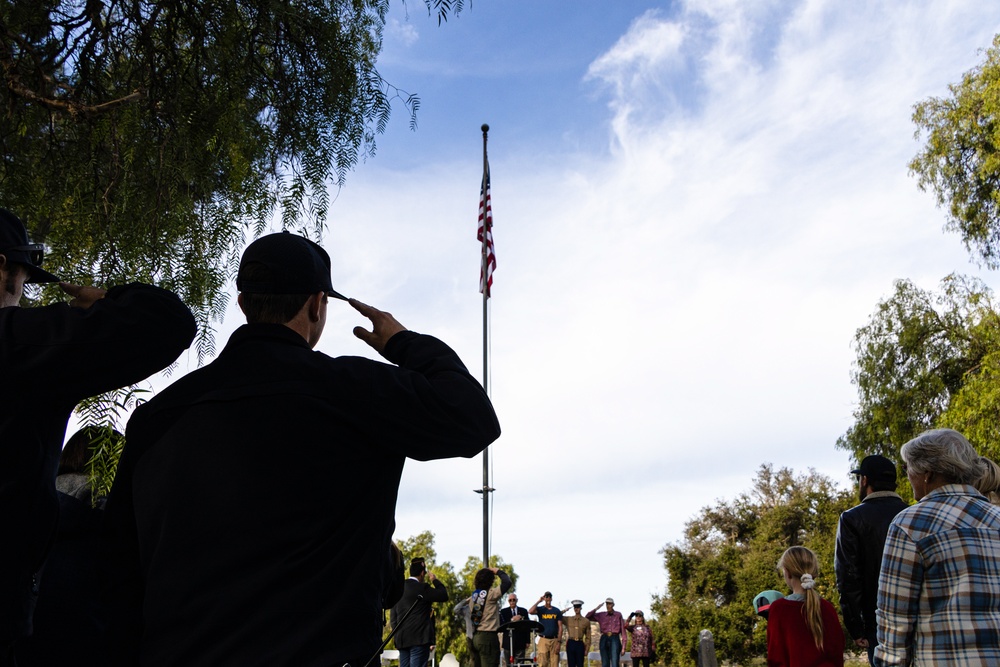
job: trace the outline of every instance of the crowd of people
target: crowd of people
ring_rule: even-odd
[[[901,446],[902,469],[911,486],[916,503],[910,506],[896,494],[896,467],[890,460],[878,455],[867,456],[853,473],[858,476],[861,504],[841,514],[836,539],[835,569],[844,624],[858,648],[867,649],[869,662],[876,667],[905,667],[921,665],[1000,666],[1000,470],[993,461],[979,455],[965,437],[953,429],[935,429],[923,433]],[[768,667],[842,667],[845,640],[836,611],[815,589],[818,566],[815,554],[805,547],[792,547],[785,552],[778,564],[791,595],[775,600],[759,595],[759,608],[767,608]]]
[[[621,658],[628,648],[632,663],[648,667],[655,654],[655,642],[642,610],[634,611],[626,618],[616,610],[613,598],[609,598],[586,614],[582,614],[583,600],[576,599],[564,611],[552,605],[552,593],[548,590],[529,608],[520,607],[518,595],[512,591],[507,597],[506,608],[500,604],[501,597],[511,589],[511,578],[499,568],[483,568],[475,575],[475,593],[454,605],[453,614],[465,623],[467,644],[473,667],[496,667],[500,664],[536,664],[540,667],[558,667],[563,645],[568,667],[584,667],[591,648],[592,624],[596,624],[600,636],[599,645],[602,667],[619,667]],[[419,650],[424,662],[433,640],[434,624],[428,608],[420,610],[416,620],[393,625],[393,634],[409,633],[415,624],[421,624],[420,635],[427,641]],[[396,641],[401,667],[415,667],[412,655],[416,648],[407,642]],[[393,610],[393,617],[401,617],[412,604],[403,599]],[[412,564],[410,581],[418,582],[429,597],[431,590],[415,573]],[[537,636],[536,656],[526,655],[533,634]],[[421,560],[416,569],[424,567]]]
[[[844,624],[857,647],[867,650],[869,663],[878,667],[907,667],[914,665],[1000,666],[1000,465],[979,455],[963,435],[951,429],[935,429],[924,433],[903,445],[899,453],[916,502],[912,507],[898,495],[896,464],[881,455],[866,456],[852,473],[857,477],[860,504],[841,514],[836,537],[835,570]],[[631,662],[647,667],[655,653],[653,638],[640,609],[623,618],[611,598],[583,615],[581,599],[572,601],[572,616],[552,605],[552,594],[548,590],[528,609],[519,606],[516,593],[511,593],[497,617],[494,607],[511,582],[501,571],[501,586],[490,588],[495,570],[482,570],[476,581],[477,592],[492,610],[480,625],[468,611],[477,604],[476,595],[457,604],[454,613],[465,616],[473,667],[497,667],[503,643],[504,664],[523,662],[531,631],[537,630],[537,664],[541,667],[557,667],[563,640],[568,667],[582,667],[590,650],[591,624],[597,623],[602,667],[617,667],[631,634]],[[778,565],[789,594],[766,590],[753,600],[759,614],[767,618],[767,660],[769,667],[843,667],[846,643],[837,609],[817,591],[818,555],[804,546],[794,546],[783,552]]]

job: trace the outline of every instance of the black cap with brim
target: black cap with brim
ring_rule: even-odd
[[[314,242],[304,237],[284,231],[259,238],[247,247],[242,257],[236,283],[238,291],[254,294],[313,294],[323,291],[327,296],[347,301],[347,298],[332,288],[330,273],[331,263],[329,256],[324,249]],[[252,281],[245,278],[244,269],[248,264],[260,264],[266,267],[270,275],[268,279]]]
[[[863,459],[858,468],[851,471],[852,475],[863,475],[874,481],[896,482],[896,467],[894,463],[886,457],[879,455],[869,455]]]
[[[61,281],[58,277],[44,270],[40,266],[44,253],[44,245],[30,242],[25,225],[18,217],[8,210],[0,208],[0,254],[4,255],[7,261],[24,266],[28,274],[27,283],[48,283]]]
[[[29,264],[23,264],[27,270],[29,277],[26,283],[46,283],[61,282],[60,278],[40,268],[40,267]]]

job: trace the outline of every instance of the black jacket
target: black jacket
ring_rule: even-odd
[[[522,620],[531,620],[527,610],[528,609],[517,606],[514,610],[509,606],[505,606],[500,609],[499,614],[499,620],[501,625],[510,622],[513,616],[521,616]],[[530,630],[522,628],[512,631],[512,637],[515,651],[519,651],[527,646],[530,639]],[[507,648],[508,640],[507,634],[505,631],[502,644],[505,649]]]
[[[35,593],[34,575],[41,567],[55,535],[59,510],[55,480],[68,417],[80,400],[141,381],[172,363],[194,338],[196,327],[192,314],[175,294],[155,287],[133,284],[112,288],[88,309],[59,304],[36,308],[0,307],[0,518],[0,645],[30,634]]]
[[[841,513],[836,538],[835,569],[841,609],[848,632],[853,639],[866,638],[871,642],[875,641],[877,629],[875,614],[878,585],[883,550],[889,525],[897,514],[908,506],[895,492],[882,491],[869,494],[861,504]]]
[[[394,642],[397,649],[404,649],[416,646],[433,645],[435,641],[435,628],[432,603],[448,601],[448,593],[441,581],[436,579],[431,583],[421,582],[414,578],[410,578],[405,581],[402,597],[392,609],[390,615],[390,624],[395,631]],[[418,595],[424,596],[419,600]]]
[[[123,664],[206,666],[338,665],[372,656],[381,643],[390,547],[398,487],[406,457],[423,460],[476,455],[500,434],[497,419],[486,393],[450,348],[433,337],[402,331],[389,340],[384,356],[400,367],[356,357],[331,357],[311,349],[303,337],[284,325],[252,324],[238,328],[214,362],[183,377],[134,412],[126,432],[127,442],[105,513],[116,551],[108,558],[111,589],[118,592],[111,643]]]

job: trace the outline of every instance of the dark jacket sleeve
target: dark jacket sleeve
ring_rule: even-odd
[[[394,335],[385,347],[384,356],[400,367],[384,366],[374,369],[371,403],[381,417],[374,427],[381,430],[380,439],[408,458],[426,460],[457,456],[473,457],[499,437],[500,429],[497,417],[489,398],[481,385],[468,371],[455,352],[443,342],[431,336],[405,331]]]
[[[512,585],[512,581],[509,576],[506,572],[502,570],[498,570],[497,575],[500,580],[500,587],[501,595],[506,594],[510,589]]]
[[[446,602],[449,598],[447,590],[443,583],[439,580],[435,579],[432,584],[427,586],[424,592],[424,597],[427,602]]]
[[[40,391],[41,395],[78,400],[138,382],[171,364],[192,341],[196,332],[195,320],[189,309],[172,292],[155,287],[135,283],[109,289],[106,296],[85,309],[59,304],[37,308],[11,309],[4,327],[5,348],[18,356],[18,367],[63,369],[71,381],[54,381],[49,372],[18,379],[25,391]]]
[[[864,626],[861,613],[863,580],[859,565],[861,561],[861,551],[864,547],[860,543],[858,532],[852,524],[848,513],[843,513],[840,518],[837,529],[834,565],[838,590],[840,595],[840,604],[845,626],[853,639],[865,637]]]

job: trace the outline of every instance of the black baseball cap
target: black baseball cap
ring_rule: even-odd
[[[851,471],[852,475],[862,475],[867,477],[871,481],[880,481],[896,483],[896,467],[894,463],[886,457],[879,455],[871,455],[864,458],[858,468]]]
[[[312,294],[323,291],[327,296],[347,301],[346,297],[334,290],[331,281],[331,261],[327,252],[319,245],[304,237],[286,231],[260,237],[246,248],[241,259],[236,285],[240,292],[255,294]],[[247,280],[244,275],[244,268],[251,263],[262,264],[270,270],[270,279],[253,281]]]
[[[6,257],[7,261],[19,264],[25,267],[28,273],[27,283],[44,283],[59,282],[60,278],[40,268],[44,255],[44,244],[30,242],[25,225],[19,218],[8,210],[0,208],[0,253]]]

